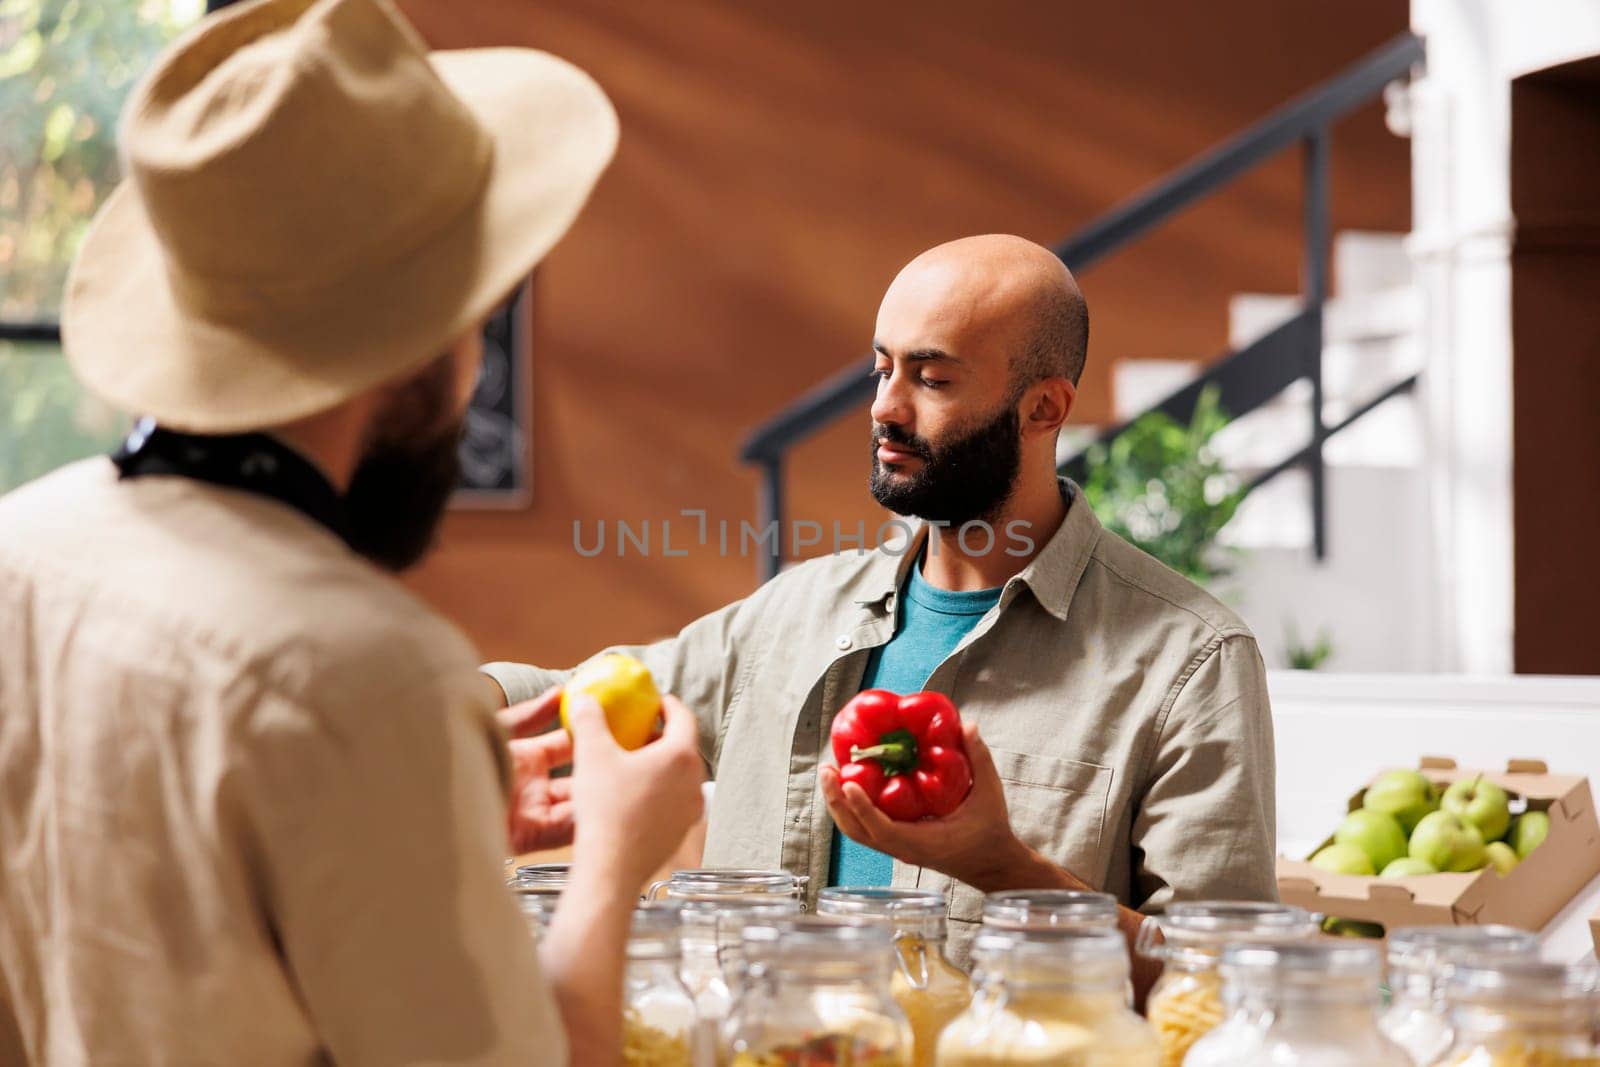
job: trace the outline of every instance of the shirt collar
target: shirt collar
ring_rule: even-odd
[[[1069,479],[1058,479],[1062,496],[1069,506],[1062,523],[1041,550],[1011,581],[1025,583],[1038,602],[1057,619],[1065,620],[1073,596],[1101,535],[1102,528],[1078,486]]]
[[[1070,506],[1060,526],[1024,569],[1006,583],[1007,591],[1015,584],[1025,585],[1042,607],[1057,619],[1065,620],[1075,591],[1103,530],[1075,482],[1059,478],[1060,491]],[[904,585],[909,569],[920,556],[928,525],[919,521],[898,520],[910,531],[901,542],[892,540],[876,550],[860,582],[855,602],[862,606],[881,606]],[[1002,593],[1003,606],[1012,598]]]

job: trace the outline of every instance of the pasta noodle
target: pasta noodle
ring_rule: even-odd
[[[788,1046],[758,1053],[743,1051],[735,1053],[732,1060],[733,1067],[825,1067],[904,1067],[907,1061],[902,1055],[886,1051],[843,1035],[826,1035],[808,1040],[804,1045]]]
[[[1470,1050],[1450,1055],[1440,1062],[1439,1067],[1600,1067],[1600,1056],[1565,1053],[1512,1041],[1493,1050],[1484,1049]]]
[[[949,1027],[941,1040],[937,1063],[942,1067],[994,1067],[1046,1065],[1053,1067],[1156,1067],[1160,1063],[1158,1048],[1147,1024],[1129,1011],[1120,999],[1093,995],[1051,994],[1010,998],[1006,1004],[976,1015],[969,1014]]]
[[[1224,1014],[1219,976],[1213,972],[1176,973],[1163,978],[1152,992],[1147,1005],[1147,1018],[1155,1030],[1161,1051],[1161,1067],[1180,1067],[1188,1051],[1200,1038],[1220,1024]]]
[[[635,1012],[627,1012],[624,1017],[622,1063],[626,1067],[692,1067],[688,1033],[672,1034],[643,1022]]]

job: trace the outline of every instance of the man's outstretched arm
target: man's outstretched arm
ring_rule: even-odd
[[[641,660],[647,666],[661,691],[675,694],[694,713],[699,725],[700,752],[709,770],[713,767],[716,743],[740,661],[738,631],[740,612],[751,601],[739,601],[693,621],[675,636],[647,645],[610,647],[595,654],[619,652]],[[528,703],[564,684],[578,668],[556,669],[505,661],[487,663],[480,668],[485,690],[498,706],[510,706],[516,713],[501,715],[501,721],[513,737],[525,736],[545,727],[538,708]]]

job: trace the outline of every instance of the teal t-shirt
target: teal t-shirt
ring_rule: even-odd
[[[872,650],[861,688],[881,688],[903,695],[923,690],[929,677],[984,615],[998,602],[1002,587],[957,593],[936,588],[923,581],[920,561],[911,568],[899,606],[896,631],[888,643]],[[848,839],[836,829],[832,838],[829,884],[847,886],[888,886],[892,879],[892,857]]]

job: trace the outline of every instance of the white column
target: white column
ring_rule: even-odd
[[[1509,673],[1512,668],[1513,571],[1511,375],[1512,365],[1510,248],[1514,230],[1510,197],[1510,86],[1516,76],[1600,52],[1600,3],[1592,0],[1412,0],[1412,27],[1427,40],[1427,74],[1411,88],[1408,111],[1412,139],[1414,227],[1410,244],[1425,305],[1423,403],[1428,420],[1428,461],[1438,572],[1436,668],[1483,675]]]

